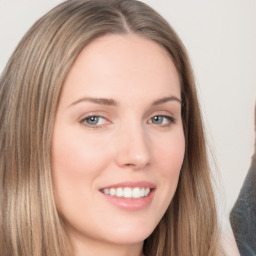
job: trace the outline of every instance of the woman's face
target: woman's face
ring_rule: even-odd
[[[64,84],[57,112],[54,129],[52,148],[54,188],[58,210],[65,221],[70,235],[76,243],[79,239],[88,245],[97,243],[102,244],[142,245],[144,239],[148,237],[157,225],[170,204],[176,189],[183,160],[185,148],[185,143],[181,115],[181,94],[178,74],[173,63],[166,50],[154,42],[133,34],[126,35],[108,35],[95,40],[84,48],[76,60],[69,73]]]

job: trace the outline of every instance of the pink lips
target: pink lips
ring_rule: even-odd
[[[133,182],[127,181],[129,182],[124,182],[118,183],[104,187],[100,188],[100,191],[104,197],[107,201],[116,206],[123,209],[128,210],[141,210],[145,208],[152,202],[156,188],[155,184],[154,184],[150,182],[143,181],[137,182]],[[139,188],[149,188],[150,190],[149,194],[145,196],[138,198],[128,198],[115,196],[107,194],[106,195],[103,191],[107,189],[112,189],[123,188],[132,188],[130,189]]]

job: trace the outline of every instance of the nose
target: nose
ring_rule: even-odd
[[[135,170],[140,170],[146,167],[150,162],[150,154],[149,139],[145,131],[141,125],[130,125],[120,129],[116,144],[116,157],[115,155],[117,165],[121,167],[129,167]]]

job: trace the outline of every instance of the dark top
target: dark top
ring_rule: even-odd
[[[255,152],[252,158],[251,166],[249,170],[238,198],[231,212],[230,217],[231,224],[237,243],[241,256],[256,256],[256,154]]]

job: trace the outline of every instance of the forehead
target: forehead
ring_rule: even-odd
[[[64,84],[63,91],[71,97],[78,97],[74,94],[83,93],[94,96],[105,97],[127,97],[135,91],[139,95],[153,95],[162,97],[162,94],[168,95],[173,94],[180,98],[180,86],[178,74],[169,54],[164,48],[153,41],[134,34],[126,34],[124,35],[106,35],[95,40],[85,47],[79,55],[73,65]]]

